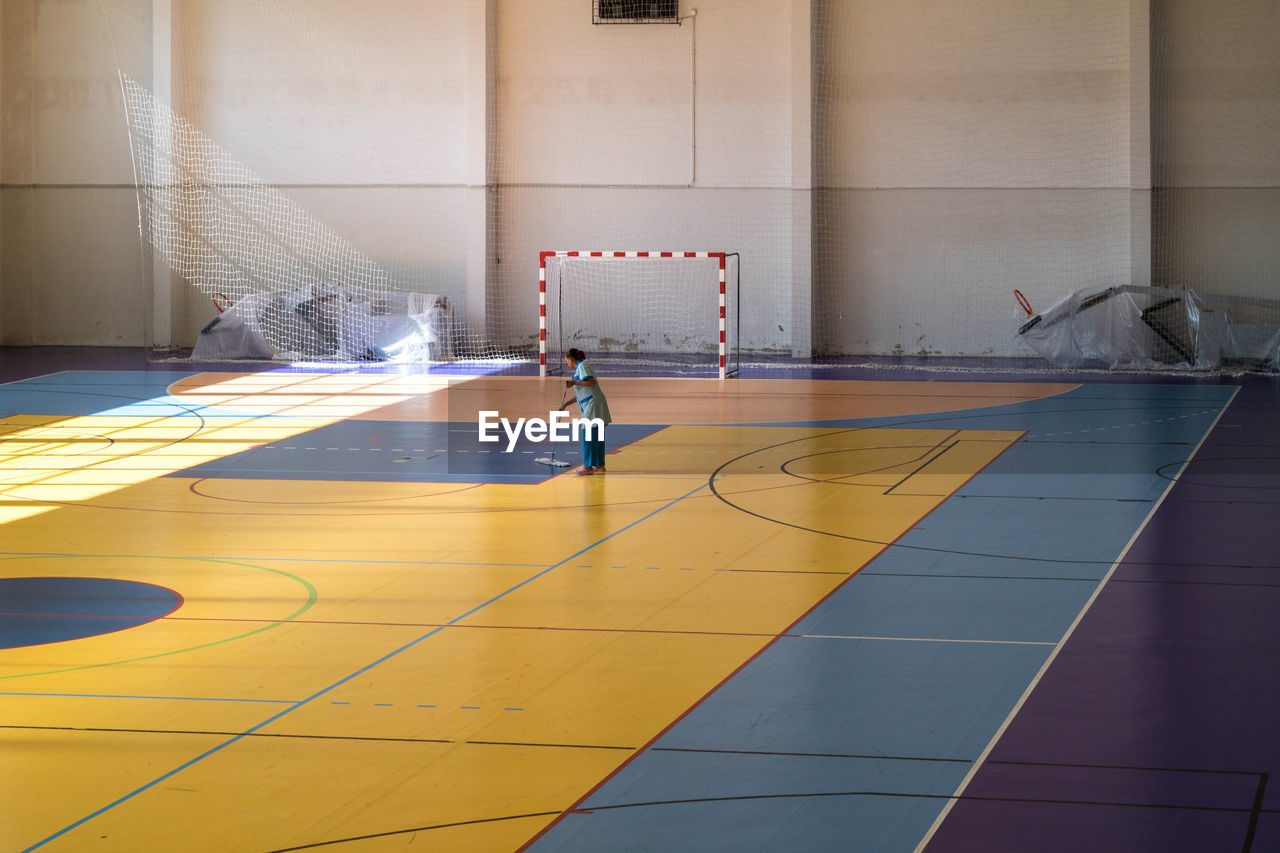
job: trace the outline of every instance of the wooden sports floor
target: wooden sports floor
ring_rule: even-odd
[[[601,377],[616,421],[609,429],[607,475],[583,478],[533,462],[548,445],[478,443],[477,412],[542,418],[559,403],[561,383],[529,377],[283,369],[233,373],[175,369],[70,369],[12,362],[0,391],[0,850],[207,851],[569,851],[1280,850],[1280,798],[1267,782],[1277,757],[1280,538],[1273,527],[1280,475],[1274,430],[1280,397],[1273,379],[924,377],[777,369],[734,381]]]

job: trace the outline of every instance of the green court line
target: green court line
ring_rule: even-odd
[[[239,640],[279,627],[281,624],[295,620],[317,603],[318,592],[314,586],[304,578],[285,571],[242,562],[209,558],[137,555],[82,554],[78,555],[58,555],[90,558],[172,560],[186,560],[231,565],[273,573],[290,579],[301,585],[307,592],[306,602],[291,614],[275,622],[238,635],[199,645],[143,656],[113,661],[39,672],[21,673],[0,676],[0,680],[65,673],[156,659],[198,650]],[[54,557],[24,556],[0,557],[5,560],[28,559],[54,559]]]

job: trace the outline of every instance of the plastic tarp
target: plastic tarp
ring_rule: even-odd
[[[1018,338],[1056,367],[1150,370],[1185,369],[1206,370],[1231,365],[1280,370],[1280,302],[1209,294],[1202,296],[1191,291],[1157,287],[1119,286],[1099,291],[1077,291],[1045,311],[1024,319],[1018,329]]]
[[[196,360],[313,360],[430,362],[452,359],[454,330],[451,304],[446,296],[404,291],[388,291],[367,302],[353,299],[340,288],[319,289],[308,287],[289,293],[256,293],[242,298],[206,326],[199,335],[191,357]]]

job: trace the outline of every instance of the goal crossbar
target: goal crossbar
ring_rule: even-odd
[[[539,252],[539,376],[545,378],[548,370],[547,357],[547,258],[682,259],[710,259],[718,262],[718,375],[723,381],[727,376],[726,323],[726,252],[638,251],[570,251],[559,250]]]

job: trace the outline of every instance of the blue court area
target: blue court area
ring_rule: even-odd
[[[0,577],[0,649],[23,647],[92,637],[137,627],[173,612],[182,604],[182,597],[173,590],[147,583],[92,577]]]
[[[962,779],[972,761],[1049,653],[1043,646],[903,642],[788,636],[775,644],[571,815],[537,850],[608,850],[608,838],[643,838],[640,849],[683,849],[682,840],[696,833],[712,850],[763,849],[758,839],[771,835],[779,850],[908,849]]]
[[[197,375],[190,371],[108,371],[71,370],[22,380],[4,385],[0,394],[0,414],[36,414],[59,417],[94,415],[142,417],[157,417],[234,415],[235,413],[194,404],[171,395],[168,390],[175,381]]]
[[[391,482],[433,482],[537,484],[567,469],[534,462],[553,453],[555,459],[578,465],[582,449],[578,442],[520,442],[508,452],[505,434],[499,443],[480,442],[476,422],[425,422],[346,420],[194,467],[173,475],[187,478],[286,479]],[[617,424],[607,428],[606,441],[610,452],[659,431],[662,426]]]
[[[1025,436],[873,560],[588,798],[531,848],[542,852],[608,850],[612,839],[627,838],[639,849],[688,850],[691,836],[706,850],[913,850],[948,803],[1169,488],[1172,476],[1191,455],[1236,392],[1231,386],[1084,386],[1056,397],[990,409],[897,418],[815,422],[813,426],[1022,430]]]

